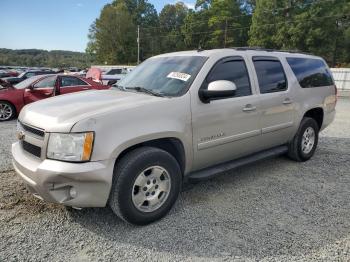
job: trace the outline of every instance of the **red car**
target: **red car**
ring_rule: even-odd
[[[69,75],[38,75],[25,80],[11,87],[4,87],[0,85],[0,121],[5,121],[13,118],[18,115],[22,108],[27,104],[43,99],[58,95],[86,90],[97,89],[99,90],[111,88],[108,86],[102,85],[102,83],[96,82],[90,79]]]

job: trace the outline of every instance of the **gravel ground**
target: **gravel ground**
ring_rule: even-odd
[[[125,224],[114,216],[108,208],[85,209],[81,211],[69,211],[59,205],[49,204],[36,199],[27,193],[24,186],[11,170],[9,145],[14,138],[15,122],[1,123],[0,135],[0,237],[0,261],[36,260],[63,261],[67,260],[80,261],[128,260],[133,261],[199,261],[203,260],[232,261],[350,261],[350,115],[350,100],[341,99],[338,103],[336,121],[321,134],[318,150],[313,158],[305,163],[297,163],[282,157],[244,167],[217,178],[187,188],[181,195],[174,209],[162,220],[145,227],[137,227]]]

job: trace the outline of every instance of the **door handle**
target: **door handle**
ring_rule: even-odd
[[[87,87],[85,87],[81,89],[85,90],[88,90],[90,88]]]
[[[284,105],[287,105],[292,103],[292,100],[290,98],[286,98],[283,102]]]
[[[243,109],[244,112],[249,112],[257,110],[256,109],[256,107],[251,105],[252,104],[247,104]]]

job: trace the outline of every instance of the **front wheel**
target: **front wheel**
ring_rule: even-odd
[[[319,128],[317,122],[312,118],[306,117],[302,119],[299,129],[296,134],[291,142],[290,141],[289,147],[288,156],[292,159],[296,161],[301,162],[309,160],[314,154],[317,147],[318,142]]]
[[[167,214],[175,202],[181,189],[182,179],[181,171],[178,163],[172,155],[165,151],[157,148],[147,147],[143,147],[134,150],[126,154],[116,165],[114,173],[113,185],[110,196],[109,204],[114,213],[119,217],[132,224],[142,225],[150,223],[161,218]]]
[[[5,101],[0,101],[0,122],[10,120],[15,117],[16,114],[15,109],[13,105]]]

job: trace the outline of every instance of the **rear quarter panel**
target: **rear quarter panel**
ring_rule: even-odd
[[[285,58],[284,59],[285,69],[289,79],[291,87],[294,91],[293,98],[296,108],[295,121],[296,125],[295,128],[295,132],[296,132],[303,117],[308,110],[315,108],[322,108],[324,113],[324,117],[323,124],[321,130],[325,128],[333,121],[335,113],[336,101],[337,99],[336,94],[336,90],[334,85],[320,87],[306,88],[302,88],[293,72]],[[314,58],[320,59],[318,56]]]

